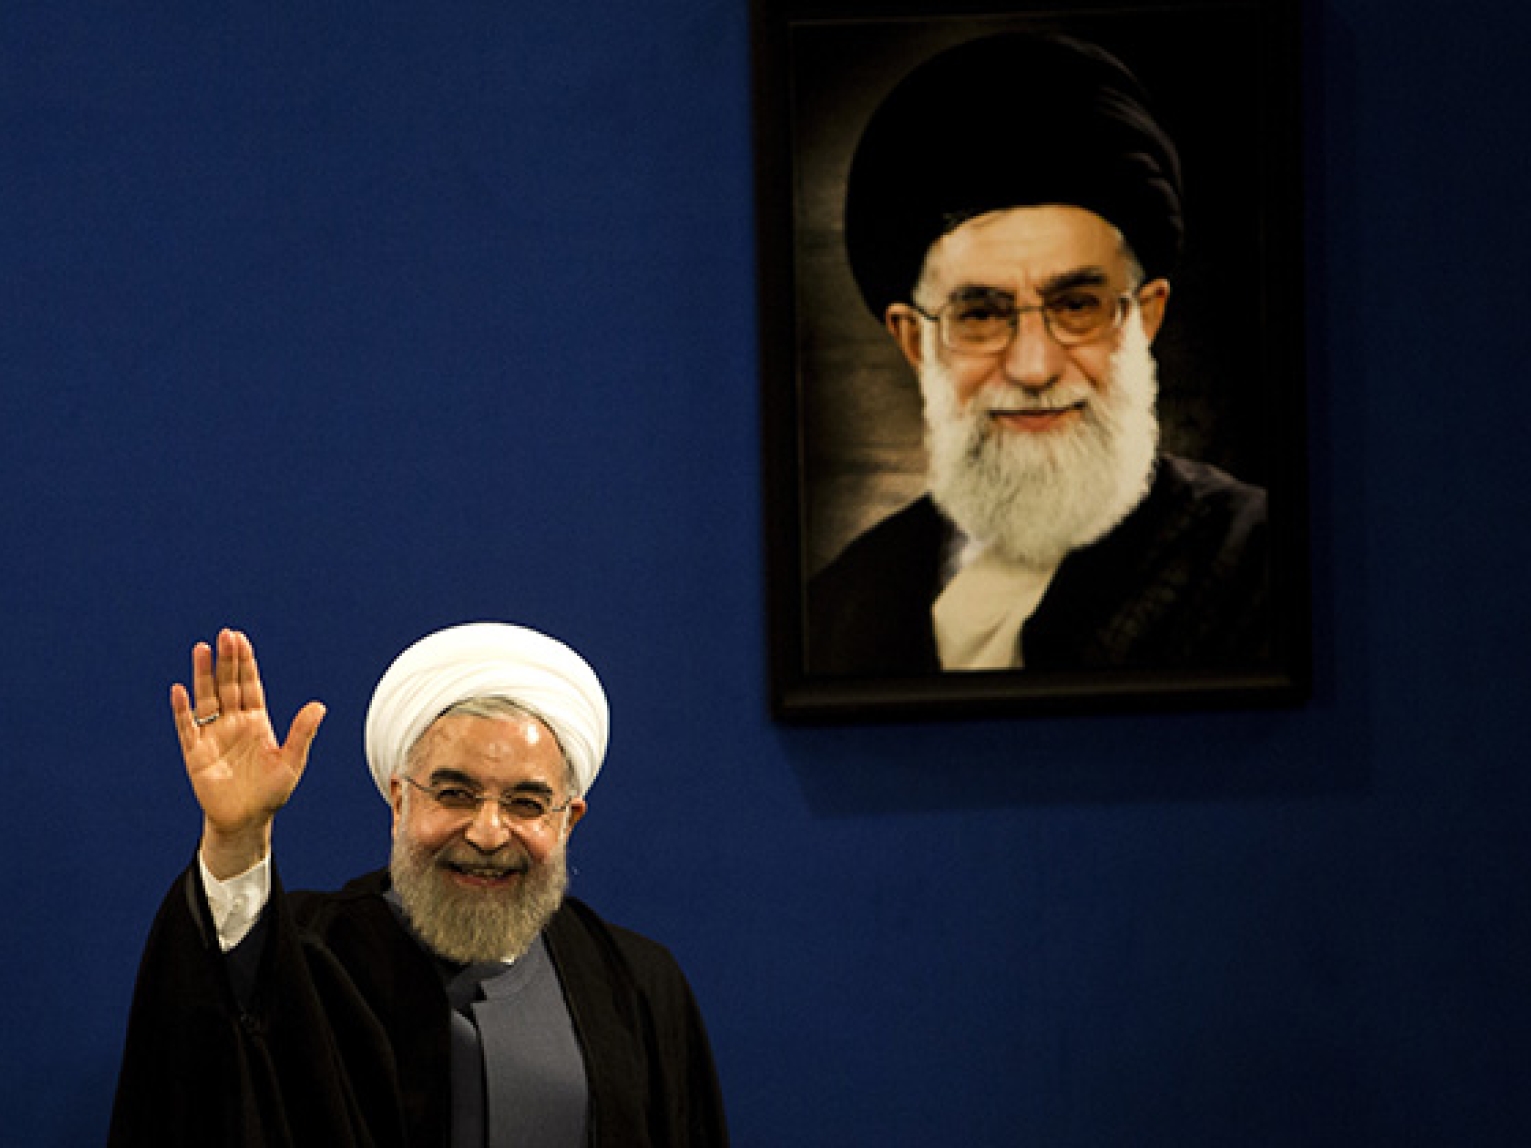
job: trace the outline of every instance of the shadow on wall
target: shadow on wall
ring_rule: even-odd
[[[1315,701],[1296,711],[1081,717],[778,730],[777,736],[813,811],[828,816],[1075,804],[1108,805],[1162,802],[1244,801],[1366,793],[1371,786],[1372,770],[1366,706],[1347,705],[1343,714],[1331,702]]]

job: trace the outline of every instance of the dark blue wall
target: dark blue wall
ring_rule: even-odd
[[[1528,8],[1505,0],[1467,0],[1417,15],[1378,0],[1329,0],[1309,7],[1309,234],[1317,693],[1297,711],[783,731],[765,717],[747,21],[741,0],[363,5],[53,2],[8,4],[0,18],[0,491],[0,747],[5,759],[0,1144],[89,1145],[102,1139],[138,949],[163,889],[192,854],[197,825],[164,701],[193,641],[230,622],[254,634],[282,721],[311,695],[332,708],[308,776],[280,825],[278,849],[290,884],[331,884],[384,857],[387,819],[361,764],[360,721],[376,673],[411,638],[455,619],[510,616],[567,637],[603,671],[616,711],[612,756],[575,843],[578,889],[611,916],[668,940],[690,972],[709,1017],[739,1145],[1493,1145],[1531,1142],[1527,804],[1527,329],[1531,252],[1525,213]]]

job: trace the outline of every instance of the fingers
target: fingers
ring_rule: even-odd
[[[188,753],[195,742],[196,728],[193,719],[193,707],[186,688],[180,683],[176,683],[171,686],[170,701],[174,722],[183,753]]]
[[[266,701],[251,641],[243,632],[225,628],[216,637],[217,654],[207,642],[197,642],[192,649],[193,687],[190,692],[178,682],[172,685],[170,693],[171,710],[183,750],[188,753],[201,742],[205,728],[221,715],[231,718],[242,713],[257,713],[264,717]],[[301,772],[327,708],[315,700],[307,704],[293,719],[286,744],[280,748],[295,770]]]
[[[291,769],[300,777],[319,728],[327,712],[326,707],[318,701],[311,701],[298,712],[291,723],[283,749]]]
[[[244,708],[263,709],[264,697],[254,659],[253,647],[246,635],[238,631],[223,628],[216,637],[217,652],[206,642],[197,642],[192,649],[192,689],[190,693],[178,682],[171,689],[172,711],[184,748],[194,744],[199,729],[223,714],[237,714]]]
[[[192,652],[193,673],[192,684],[193,689],[191,706],[196,715],[206,717],[219,710],[219,701],[214,670],[214,658],[212,648],[205,642],[199,642],[194,645]]]
[[[239,648],[235,669],[242,708],[256,710],[265,709],[265,701],[252,644],[245,634],[237,633]]]
[[[215,666],[216,692],[219,712],[237,713],[242,708],[240,702],[240,659],[248,642],[241,633],[225,628],[217,635],[217,656]]]
[[[198,643],[193,650],[195,693],[195,716],[205,723],[215,714],[264,709],[265,702],[252,644],[243,632],[225,628],[216,637],[217,649],[216,657],[207,643]]]

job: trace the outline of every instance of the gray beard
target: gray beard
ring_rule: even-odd
[[[993,547],[1013,562],[1043,569],[1054,568],[1070,551],[1097,541],[1122,521],[1142,500],[1150,487],[1158,444],[1157,371],[1139,313],[1134,309],[1123,324],[1121,344],[1112,356],[1103,387],[1065,395],[1029,394],[1019,387],[985,390],[971,397],[965,409],[958,409],[950,374],[940,362],[933,325],[926,327],[920,383],[925,406],[930,492],[937,505],[968,536]],[[995,426],[985,412],[992,407],[1059,406],[1082,398],[1088,401],[1080,419],[1062,430],[1031,434],[1009,432]]]
[[[433,853],[402,832],[395,836],[390,864],[391,880],[413,929],[436,954],[461,964],[517,959],[527,951],[561,905],[568,883],[566,855],[562,845],[543,862],[536,862],[512,845],[491,857],[475,855],[474,862],[504,865],[526,865],[513,887],[503,891],[466,889],[452,884],[444,868],[444,859],[455,850],[460,860],[471,847],[461,843]]]

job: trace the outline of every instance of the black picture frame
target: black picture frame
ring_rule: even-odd
[[[1300,28],[1297,0],[1200,0],[1194,3],[1121,2],[1077,7],[1013,2],[963,5],[792,0],[757,0],[753,12],[762,432],[770,695],[773,716],[784,721],[845,721],[1292,704],[1307,696],[1310,662],[1302,281]],[[1165,448],[1212,463],[1268,491],[1272,656],[1254,665],[907,673],[825,673],[809,670],[807,583],[845,542],[922,491],[923,463],[918,386],[885,329],[863,305],[845,257],[840,213],[851,153],[871,112],[896,82],[920,61],[963,40],[1009,29],[1064,34],[1104,46],[1138,75],[1180,151],[1185,181],[1186,251],[1174,278],[1173,303],[1154,349],[1160,364],[1160,431]],[[1024,147],[1026,116],[1045,111],[1017,88],[1014,140]]]

